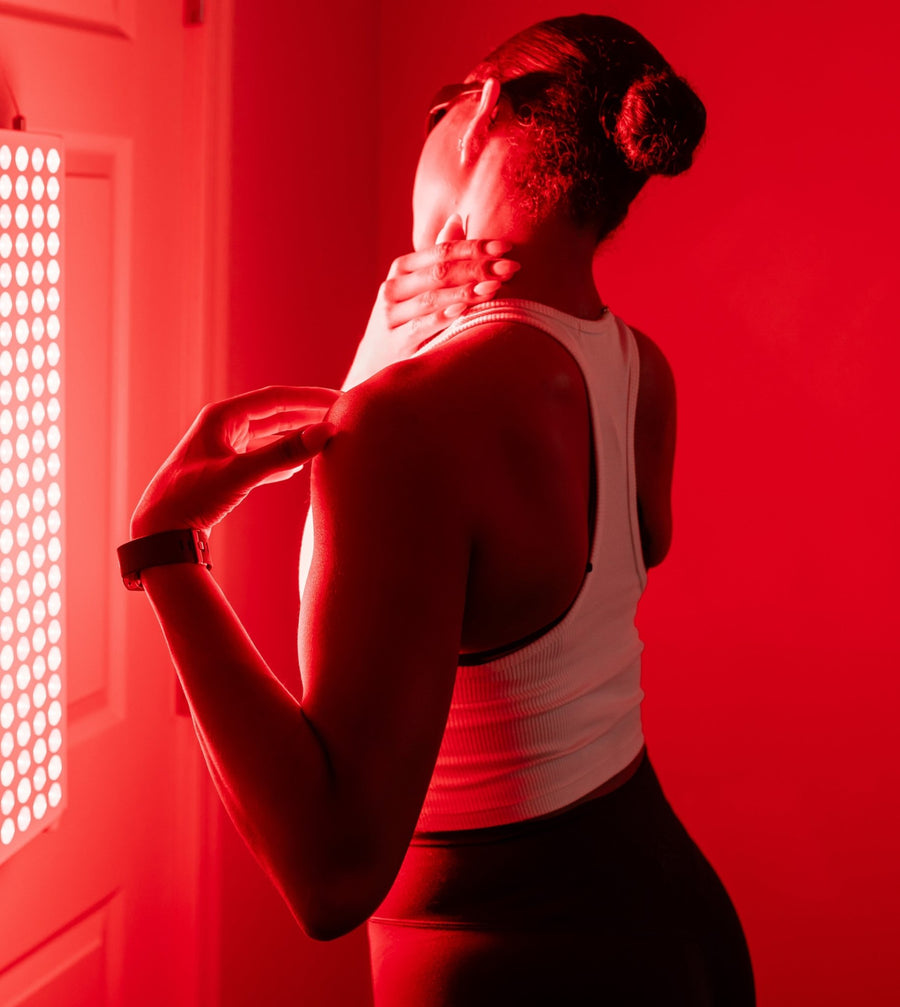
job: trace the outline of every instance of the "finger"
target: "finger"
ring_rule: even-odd
[[[454,213],[448,219],[437,236],[435,244],[439,244],[454,240],[464,240],[466,236],[462,218],[460,214]]]
[[[427,268],[442,262],[476,258],[481,259],[494,258],[504,255],[513,249],[512,243],[504,240],[494,239],[479,239],[477,240],[449,240],[426,249],[409,253],[395,260],[396,272],[397,276]]]
[[[388,316],[392,329],[418,318],[431,315],[443,319],[443,324],[447,325],[447,320],[457,316],[469,305],[483,302],[495,296],[502,285],[500,280],[483,280],[458,287],[430,290],[421,295],[399,303],[391,304],[388,308]],[[453,312],[449,309],[459,308]]]
[[[331,423],[316,423],[299,432],[286,436],[267,446],[235,456],[232,463],[233,469],[242,487],[250,488],[261,483],[287,478],[301,468],[304,464],[321,451],[338,429]]]
[[[265,419],[282,414],[293,413],[298,416],[315,409],[330,408],[340,396],[341,392],[328,388],[305,386],[286,386],[272,385],[236,395],[216,404],[217,411],[229,417],[240,417],[248,421]]]

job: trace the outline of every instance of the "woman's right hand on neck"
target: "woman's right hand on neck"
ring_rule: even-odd
[[[407,358],[442,331],[469,306],[487,301],[494,297],[503,283],[518,272],[519,264],[503,257],[513,248],[510,242],[497,240],[467,240],[460,215],[452,215],[442,229],[434,247],[402,256],[393,262],[387,278],[380,288],[363,338],[360,342],[352,365],[343,385],[345,391],[363,382],[385,367]]]

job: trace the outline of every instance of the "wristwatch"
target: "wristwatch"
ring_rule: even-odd
[[[148,567],[183,563],[194,563],[204,565],[208,570],[212,569],[208,540],[205,532],[198,529],[181,529],[156,533],[129,541],[118,547],[117,552],[123,582],[128,590],[144,590],[140,573]]]

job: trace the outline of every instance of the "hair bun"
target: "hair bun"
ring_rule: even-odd
[[[648,73],[631,84],[626,93],[611,136],[631,170],[648,174],[677,175],[690,167],[695,149],[705,129],[706,113],[703,104],[685,81],[669,70]]]

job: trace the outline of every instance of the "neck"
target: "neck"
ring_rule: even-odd
[[[509,219],[498,219],[496,214],[488,214],[480,218],[475,214],[469,214],[468,238],[507,238],[514,246],[508,257],[521,263],[522,269],[503,285],[497,296],[536,301],[580,318],[595,319],[602,315],[604,307],[593,278],[593,260],[596,242],[590,234],[564,221],[552,219],[539,225],[518,225]]]

